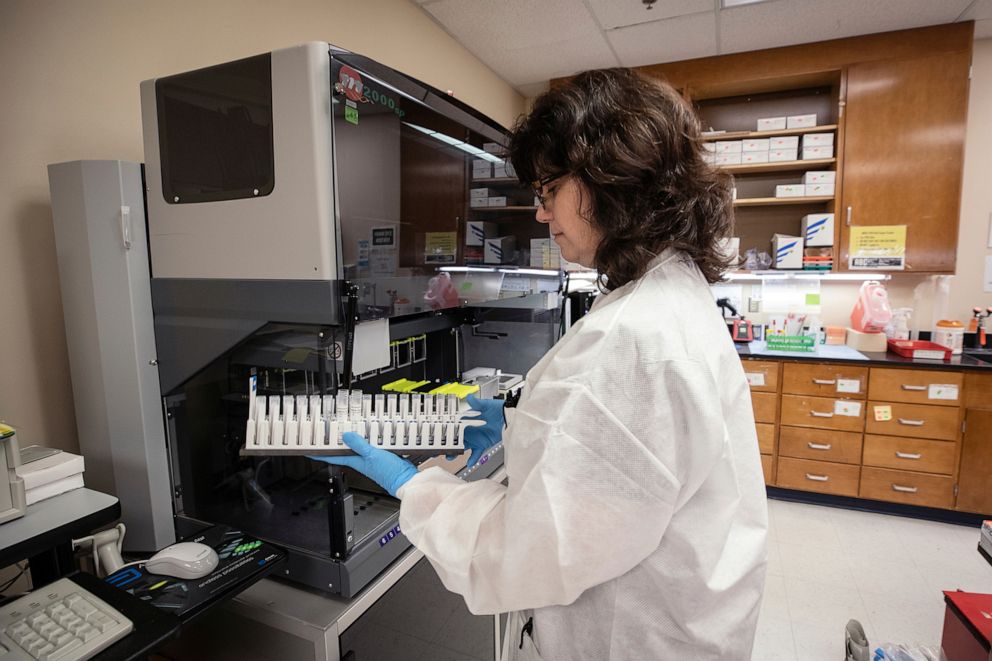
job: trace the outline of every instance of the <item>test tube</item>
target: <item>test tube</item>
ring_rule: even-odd
[[[398,403],[396,394],[388,394],[386,397],[386,417],[391,420],[395,420],[397,416],[397,405]]]
[[[339,391],[336,397],[335,404],[335,419],[343,421],[349,420],[350,406],[350,402],[349,393],[346,391]]]
[[[381,419],[385,419],[386,415],[385,394],[376,394],[374,397],[374,409],[375,417]]]

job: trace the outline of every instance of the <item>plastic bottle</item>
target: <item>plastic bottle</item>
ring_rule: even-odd
[[[943,319],[938,321],[935,328],[933,341],[937,344],[944,346],[951,349],[953,354],[961,354],[963,349],[964,326],[960,321]]]
[[[899,340],[906,340],[910,339],[909,320],[913,311],[911,308],[899,308],[892,311],[892,319],[885,329],[886,336],[890,339]]]

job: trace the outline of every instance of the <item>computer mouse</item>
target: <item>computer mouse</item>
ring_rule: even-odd
[[[219,561],[217,553],[210,547],[204,544],[195,542],[182,542],[170,546],[160,551],[146,561],[143,567],[148,573],[173,577],[183,579],[196,579],[211,573],[217,566]]]

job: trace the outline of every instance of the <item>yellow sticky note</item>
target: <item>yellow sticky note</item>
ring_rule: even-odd
[[[892,410],[890,405],[877,405],[873,407],[874,409],[874,416],[875,420],[880,422],[892,420]]]

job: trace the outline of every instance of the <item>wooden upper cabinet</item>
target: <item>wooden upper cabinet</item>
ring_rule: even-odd
[[[835,213],[841,228],[840,267],[847,269],[850,226],[907,225],[907,249],[906,272],[954,273],[957,243],[969,85],[970,51],[952,51],[919,58],[882,60],[852,64],[847,71],[844,128],[844,156],[840,207]]]

